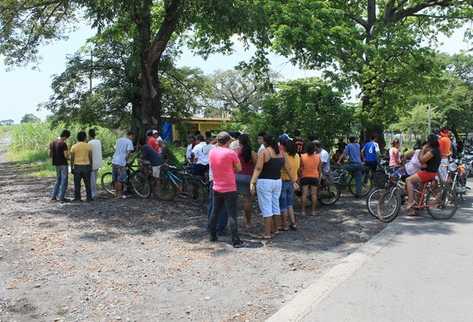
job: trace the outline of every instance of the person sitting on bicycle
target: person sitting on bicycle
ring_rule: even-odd
[[[407,178],[406,183],[406,188],[408,196],[407,210],[411,210],[415,206],[414,195],[414,184],[424,184],[428,182],[432,181],[436,178],[441,161],[441,157],[439,149],[439,144],[437,136],[432,133],[428,138],[427,143],[422,149],[418,156],[419,160],[423,166],[422,170],[411,176]]]
[[[363,168],[361,160],[361,150],[360,146],[357,142],[357,138],[353,136],[349,138],[349,144],[345,148],[342,154],[336,162],[340,165],[346,156],[349,159],[346,168],[353,176],[355,180],[356,192],[356,197],[361,197],[362,184]]]
[[[164,163],[163,159],[159,153],[153,148],[148,144],[146,143],[145,139],[140,139],[139,144],[140,142],[141,150],[141,159],[144,161],[148,161],[153,169],[153,176],[158,177],[159,177],[159,167]]]
[[[366,166],[370,169],[371,175],[374,175],[377,169],[378,163],[378,157],[380,153],[380,149],[378,144],[375,140],[374,136],[370,137],[370,141],[365,144],[361,151]]]

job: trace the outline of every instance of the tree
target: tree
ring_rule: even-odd
[[[400,1],[388,0],[346,1],[298,0],[281,2],[268,0],[265,7],[269,28],[268,32],[272,40],[272,49],[306,68],[324,68],[325,74],[338,84],[346,85],[351,84],[360,90],[364,126],[370,132],[374,131],[379,132],[394,119],[390,116],[396,112],[399,107],[399,95],[417,88],[412,84],[418,84],[424,75],[430,73],[429,65],[424,63],[432,54],[425,44],[434,41],[439,32],[446,32],[458,26],[459,22],[471,18],[471,5],[469,1],[453,0],[414,0]]]
[[[267,96],[262,103],[261,112],[254,115],[250,130],[254,132],[265,130],[271,133],[278,134],[282,131],[292,134],[298,129],[304,137],[315,136],[328,146],[332,145],[337,138],[343,137],[352,130],[354,123],[354,108],[343,103],[342,95],[328,83],[318,78],[306,78],[285,82],[277,83],[275,92]]]
[[[54,113],[55,122],[70,122],[77,121],[83,124],[97,124],[111,128],[128,127],[140,109],[140,88],[138,68],[139,61],[134,54],[133,41],[114,26],[110,26],[96,36],[89,39],[87,46],[68,59],[66,70],[53,78],[52,84],[53,94],[48,102],[42,106]],[[176,51],[168,48],[168,52],[162,62],[160,89],[162,93],[162,109],[165,116],[173,120],[188,116],[200,110],[204,95],[208,90],[207,80],[199,69],[177,68],[171,60]]]
[[[20,122],[23,123],[36,123],[41,122],[41,119],[33,114],[32,113],[28,113],[23,116]]]
[[[99,36],[104,28],[113,25],[118,28],[117,32],[127,36],[133,44],[134,54],[138,62],[136,73],[140,88],[138,95],[139,109],[133,113],[135,127],[142,131],[146,128],[159,126],[163,115],[162,102],[161,70],[166,51],[171,44],[191,30],[193,33],[191,40],[193,48],[199,48],[207,54],[215,50],[229,51],[231,46],[230,38],[236,34],[247,34],[247,40],[252,38],[251,33],[254,23],[240,23],[245,19],[252,21],[250,17],[256,12],[253,1],[186,0],[140,0],[132,1],[116,0],[95,1],[89,0],[24,0],[22,1],[8,1],[0,3],[0,55],[6,56],[6,64],[22,64],[36,61],[39,44],[66,37],[67,27],[82,18],[92,22]],[[80,17],[83,12],[85,17]]]

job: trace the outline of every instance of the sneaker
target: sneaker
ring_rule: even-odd
[[[232,244],[234,248],[240,248],[244,246],[244,243],[240,240],[235,240],[237,241],[233,241]]]
[[[52,202],[55,202],[59,200],[55,197],[53,197],[49,200]]]
[[[217,236],[212,234],[210,234],[209,239],[210,242],[217,242],[218,240]]]
[[[71,202],[71,200],[67,198],[62,198],[64,199],[58,200],[62,203],[67,203]]]

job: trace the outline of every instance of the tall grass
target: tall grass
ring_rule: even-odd
[[[52,176],[55,172],[54,168],[50,163],[48,156],[49,146],[50,142],[57,138],[65,127],[61,125],[54,127],[49,123],[41,122],[43,123],[29,123],[11,126],[9,131],[11,138],[11,144],[9,148],[8,158],[13,161],[34,167],[33,175],[40,176]],[[102,142],[103,154],[105,159],[111,157],[113,153],[116,140],[120,132],[115,132],[105,128],[95,126],[97,137]],[[66,128],[71,131],[71,136],[67,143],[70,148],[76,141],[78,131],[87,131],[89,129],[79,124],[75,124]]]

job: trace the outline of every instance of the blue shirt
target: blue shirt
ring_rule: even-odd
[[[152,167],[153,166],[160,166],[163,162],[162,158],[159,153],[156,152],[150,145],[146,144],[142,146],[142,159],[150,162]]]
[[[356,163],[361,164],[361,156],[360,145],[357,143],[349,143],[345,148],[344,153],[348,156],[350,164],[351,163]]]
[[[379,148],[376,142],[371,141],[367,143],[366,143],[363,150],[364,154],[365,161],[373,162],[378,160],[377,152],[379,151]]]

